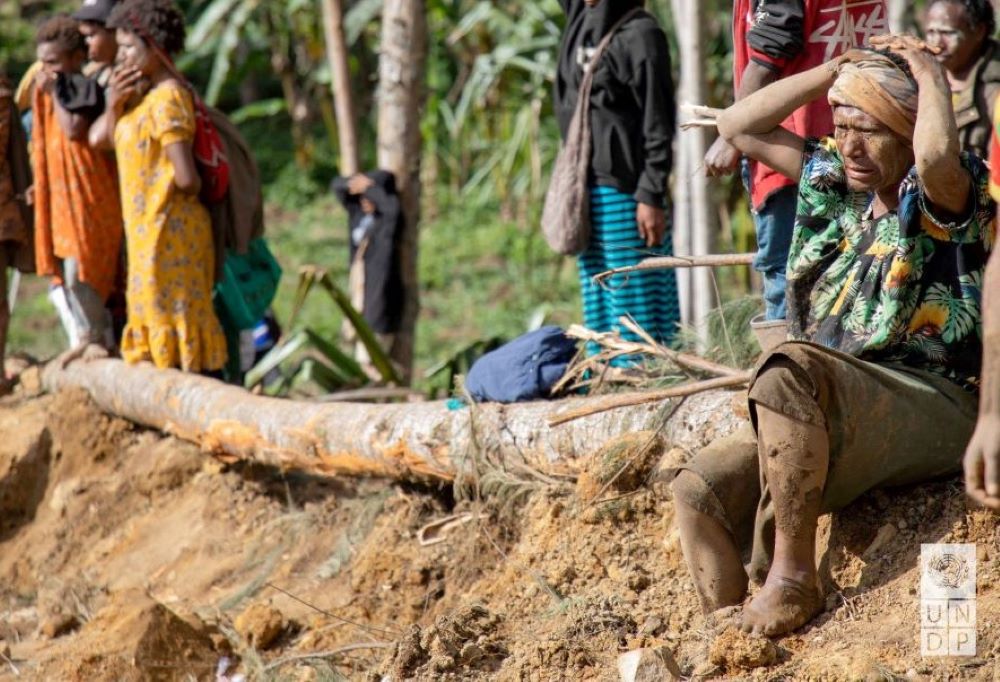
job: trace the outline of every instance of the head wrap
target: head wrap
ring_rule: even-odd
[[[849,106],[857,108],[881,122],[894,132],[908,140],[912,140],[918,105],[918,93],[915,81],[903,69],[884,54],[874,51],[868,51],[867,56],[841,64],[838,69],[838,76],[828,95],[830,106]]]

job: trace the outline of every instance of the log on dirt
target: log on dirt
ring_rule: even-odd
[[[380,404],[345,403],[325,404],[261,397],[211,379],[146,365],[129,366],[116,359],[73,363],[64,369],[51,362],[42,375],[47,391],[76,387],[85,389],[101,409],[131,421],[182,437],[217,455],[253,460],[283,468],[294,468],[320,475],[371,475],[413,480],[446,482],[478,471],[486,461],[514,467],[527,466],[547,476],[576,475],[589,455],[607,441],[631,431],[658,430],[671,446],[692,450],[735,429],[741,421],[734,408],[742,394],[731,391],[711,391],[689,397],[602,411],[562,425],[549,426],[562,413],[575,413],[602,398],[576,398],[505,405],[487,403],[450,411],[444,402]]]

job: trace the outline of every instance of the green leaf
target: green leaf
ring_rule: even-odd
[[[256,101],[235,111],[229,115],[230,120],[235,124],[241,124],[251,120],[270,118],[286,111],[286,105],[284,99],[278,98]]]

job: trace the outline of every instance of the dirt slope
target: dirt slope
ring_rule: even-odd
[[[999,679],[1000,551],[997,520],[981,512],[967,513],[957,480],[889,494],[872,494],[823,524],[824,571],[829,609],[812,626],[774,644],[749,638],[698,613],[671,525],[672,505],[660,484],[629,491],[642,477],[625,477],[608,488],[549,486],[511,476],[494,485],[490,501],[459,500],[448,490],[415,489],[380,481],[324,480],[252,466],[224,466],[185,444],[101,415],[81,393],[33,397],[25,392],[0,402],[0,655],[0,680],[78,680],[213,679],[224,655],[249,679],[615,680],[617,655],[633,648],[666,646],[688,676],[762,680]],[[978,656],[971,659],[920,659],[917,562],[920,542],[973,541],[979,544]],[[417,533],[425,524],[455,514],[466,514],[437,544],[421,545]]]

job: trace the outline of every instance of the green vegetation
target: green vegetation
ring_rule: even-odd
[[[552,255],[537,230],[537,217],[558,138],[551,102],[552,79],[562,19],[558,1],[426,0],[430,49],[427,64],[427,105],[424,110],[423,207],[420,243],[421,316],[417,328],[415,378],[457,352],[496,337],[511,338],[542,321],[565,325],[579,320],[579,295],[575,263]],[[346,217],[326,189],[336,173],[337,134],[324,49],[319,3],[305,0],[176,0],[189,18],[189,53],[179,62],[199,89],[237,121],[256,154],[266,185],[268,237],[285,271],[275,306],[280,323],[288,320],[301,265],[312,264],[325,268],[340,287],[347,283]],[[371,168],[375,155],[375,89],[377,85],[381,0],[345,0],[345,25],[362,147],[362,165]],[[45,299],[45,283],[35,278],[25,278],[14,318],[10,347],[44,357],[59,351],[65,343],[54,311]],[[33,58],[33,25],[51,12],[75,8],[74,0],[35,1],[30,3],[0,3],[0,67],[16,78]],[[723,104],[731,90],[730,1],[706,0],[708,104]],[[739,182],[730,178],[716,189],[724,226],[718,237],[720,251],[754,249],[753,234]],[[327,340],[338,340],[341,314],[324,296],[309,298],[296,328],[309,327]],[[733,298],[751,289],[747,270],[733,269],[719,272],[723,298]],[[648,5],[673,35],[668,0],[655,0]]]

